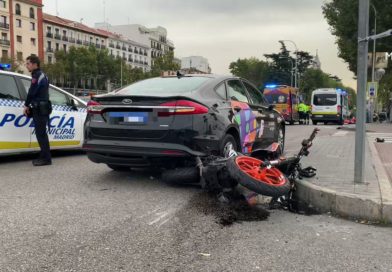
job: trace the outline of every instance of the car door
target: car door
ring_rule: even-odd
[[[16,153],[26,151],[28,151],[31,146],[31,136],[30,131],[31,119],[23,115],[24,96],[20,89],[23,88],[13,75],[5,74],[0,73],[0,153]]]
[[[242,81],[249,95],[250,99],[250,106],[255,116],[256,116],[257,132],[256,138],[253,145],[253,150],[262,149],[268,147],[272,143],[276,141],[277,125],[276,121],[277,119],[276,112],[268,107],[269,105],[267,104],[265,99],[260,91],[248,82],[242,79]]]
[[[48,133],[51,149],[64,148],[68,147],[81,146],[81,142],[83,133],[83,122],[81,116],[82,110],[79,112],[78,108],[72,105],[70,97],[67,93],[56,88],[51,85],[49,88],[49,99],[51,100],[53,109],[49,119],[49,124]],[[20,78],[21,81],[25,88],[26,94],[30,85],[30,80],[26,78]],[[35,137],[32,137],[32,147],[38,148],[38,143]],[[31,128],[31,134],[35,134],[33,125]]]
[[[253,112],[249,105],[250,103],[246,90],[244,86],[239,79],[233,79],[227,81],[227,90],[228,96],[230,100],[233,116],[232,122],[238,126],[240,132],[241,150],[243,153],[247,154],[251,152],[253,144],[257,134],[257,129],[256,116]]]

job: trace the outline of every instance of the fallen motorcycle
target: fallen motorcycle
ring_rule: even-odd
[[[257,158],[246,156],[231,150],[228,158],[212,156],[197,158],[197,167],[182,168],[165,171],[162,176],[163,180],[170,181],[176,183],[181,183],[185,173],[189,178],[187,183],[199,183],[203,188],[215,193],[223,200],[228,200],[230,196],[239,186],[245,187],[248,191],[267,196],[273,197],[273,200],[278,200],[282,202],[287,201],[291,198],[294,190],[296,180],[305,177],[313,177],[316,173],[316,169],[312,167],[302,168],[300,161],[305,156],[309,156],[309,150],[319,129],[315,128],[309,138],[302,141],[302,146],[298,154],[291,157],[280,157],[270,161],[271,154],[266,158]],[[279,148],[274,148],[274,150],[279,150]]]

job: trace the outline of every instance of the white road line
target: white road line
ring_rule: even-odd
[[[149,226],[150,224],[150,226],[157,223],[158,222],[169,215],[171,213],[170,209],[169,211],[161,212],[155,214],[159,216],[158,217],[152,221],[148,223]]]
[[[348,131],[339,131],[335,133],[331,136],[344,136],[348,134]]]
[[[156,208],[158,209],[154,209],[153,211],[150,211],[143,215],[136,218],[140,219],[144,218],[158,211],[159,209],[160,211],[160,208]]]

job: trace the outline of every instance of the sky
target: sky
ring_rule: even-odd
[[[149,27],[161,26],[167,29],[169,39],[175,44],[175,57],[202,56],[207,58],[213,73],[222,74],[230,74],[229,67],[230,63],[239,59],[254,57],[265,60],[264,54],[277,53],[280,48],[279,40],[292,40],[297,46],[299,50],[308,52],[312,55],[318,53],[323,71],[342,78],[343,84],[356,89],[356,82],[346,63],[337,56],[338,52],[335,37],[331,35],[328,25],[322,13],[322,4],[326,0],[156,0],[44,0],[44,12],[76,21],[81,21],[85,24],[93,27],[94,23],[106,21],[112,25],[139,24]],[[287,50],[295,51],[294,44],[287,42]]]

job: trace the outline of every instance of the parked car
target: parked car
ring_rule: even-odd
[[[11,72],[0,71],[0,155],[5,155],[30,152],[38,151],[39,147],[36,137],[32,118],[27,117],[23,115],[23,107],[31,81],[31,77]],[[68,93],[50,84],[49,90],[49,94],[53,107],[53,111],[50,116],[48,133],[51,149],[81,148],[83,141],[83,126],[86,116],[86,107],[87,103]]]
[[[257,152],[277,142],[284,148],[285,122],[281,115],[268,104],[263,95],[258,89],[245,79],[229,76],[205,75],[186,75],[162,77],[143,80],[125,87],[117,92],[105,95],[95,96],[88,103],[88,112],[85,125],[85,135],[83,147],[91,161],[98,163],[104,163],[116,170],[138,166],[163,166],[168,168],[195,164],[195,156],[216,155],[227,156],[231,149],[247,154]]]

